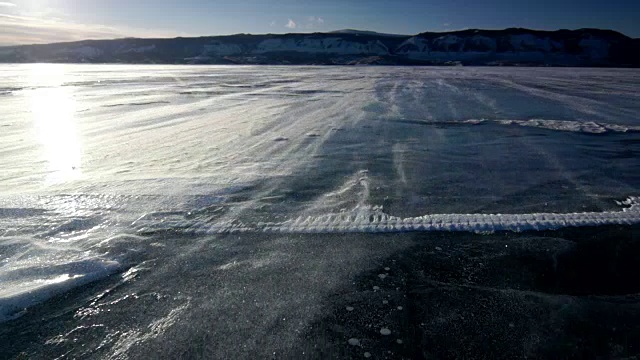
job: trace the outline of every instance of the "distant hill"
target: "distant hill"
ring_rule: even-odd
[[[341,29],[343,30],[339,30],[328,32],[331,34],[354,34],[365,35],[376,36],[397,37],[408,37],[408,35],[392,34],[381,33],[372,31],[368,31],[352,29]]]
[[[516,28],[501,30],[467,30],[435,33],[427,32],[415,35],[395,35],[348,29],[330,33],[249,35],[245,34],[191,38],[157,39],[130,38],[111,40],[90,40],[67,43],[0,47],[0,63],[52,62],[77,63],[145,63],[176,64],[266,64],[349,65],[368,64],[391,65],[428,65],[563,66],[640,67],[640,39],[633,39],[615,31],[595,29],[544,31]]]

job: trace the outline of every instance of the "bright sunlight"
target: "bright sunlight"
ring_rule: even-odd
[[[41,85],[30,93],[30,106],[33,120],[42,149],[44,158],[48,162],[46,184],[52,184],[76,180],[80,176],[81,154],[81,145],[77,134],[75,120],[75,101],[68,87],[61,86],[65,81],[65,65],[35,64],[31,72],[31,82]]]

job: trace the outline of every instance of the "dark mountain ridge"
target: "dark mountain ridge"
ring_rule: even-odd
[[[242,34],[223,36],[207,36],[192,38],[154,39],[129,38],[110,40],[90,40],[62,43],[0,47],[0,62],[9,63],[51,62],[58,63],[123,63],[196,64],[353,65],[364,64],[395,65],[495,65],[563,66],[640,67],[640,39],[634,39],[612,30],[590,29],[546,31],[517,28],[501,30],[480,30],[474,29],[445,32],[427,32],[415,35],[394,35],[354,30],[348,30],[326,33],[301,33],[256,35]]]

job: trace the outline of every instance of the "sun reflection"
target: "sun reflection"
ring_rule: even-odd
[[[37,64],[33,66],[31,73],[31,82],[35,88],[30,92],[30,105],[33,122],[36,128],[39,141],[42,146],[43,154],[48,164],[47,183],[52,184],[71,181],[79,178],[81,171],[81,147],[76,128],[75,117],[75,101],[69,87],[61,86],[67,81],[64,65]]]

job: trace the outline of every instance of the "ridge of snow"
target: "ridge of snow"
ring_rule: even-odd
[[[396,53],[408,55],[416,54],[416,53],[420,54],[424,53],[429,52],[429,44],[427,40],[421,37],[416,36],[408,39],[398,46]]]

